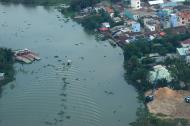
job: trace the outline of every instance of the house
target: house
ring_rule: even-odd
[[[110,28],[110,26],[109,22],[104,22],[103,24],[102,22],[102,27],[109,28]]]
[[[140,32],[141,31],[141,27],[140,23],[132,20],[128,20],[126,26],[130,28],[128,29],[131,29],[131,32]]]
[[[168,2],[160,4],[161,9],[162,8],[167,7],[175,7],[179,5],[175,2]]]
[[[151,5],[163,4],[164,2],[164,0],[150,0],[147,2]]]
[[[188,54],[187,53],[188,48],[177,48],[177,55],[178,53],[179,57],[184,58],[186,58],[184,57]]]
[[[114,17],[113,20],[115,23],[118,23],[122,21],[123,20],[119,17]]]
[[[185,63],[190,63],[190,47],[184,47],[182,48],[177,48],[177,53],[179,57],[181,60],[187,62]]]
[[[108,31],[110,29],[108,28],[102,27],[98,29],[99,31],[104,32]]]
[[[140,18],[139,13],[135,13],[135,12],[129,9],[125,9],[125,16],[130,19],[137,20]]]
[[[140,32],[141,31],[141,27],[140,23],[136,22],[132,22],[131,27],[132,32]]]
[[[93,8],[92,7],[88,7],[83,9],[79,12],[82,14],[88,14],[92,12],[93,10]]]
[[[171,0],[171,2],[185,2],[185,0]]]
[[[134,9],[140,9],[141,7],[141,1],[139,0],[131,0],[131,7]]]
[[[177,16],[178,14],[179,20],[179,26],[190,25],[190,10],[184,10],[180,12],[178,12]]]
[[[136,10],[129,8],[128,8],[124,10],[124,14],[127,18],[137,21],[138,19],[142,19],[144,17],[159,17],[155,14],[157,13],[152,9],[148,8],[143,8]]]
[[[164,32],[160,32],[159,35],[163,37],[164,36],[167,34]]]
[[[98,28],[99,31],[104,32],[110,30],[110,26],[109,22],[106,22],[102,23],[102,24],[100,28]]]
[[[187,48],[185,47],[190,47],[190,39],[186,39],[186,40],[180,42],[182,47]]]
[[[169,15],[173,13],[173,9],[169,7],[165,8],[163,8],[159,10],[158,9],[157,15],[163,20],[169,16]]]
[[[152,18],[145,18],[144,21],[145,28],[150,31],[160,31],[160,22]]]
[[[175,14],[170,14],[170,23],[171,27],[177,27],[179,23],[178,24],[179,17]]]
[[[4,80],[5,73],[4,75],[4,73],[0,73],[0,80]]]

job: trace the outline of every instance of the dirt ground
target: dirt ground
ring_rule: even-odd
[[[190,91],[181,91],[183,90],[177,91],[173,90],[169,88],[165,87],[166,88],[160,88],[157,90],[155,92],[154,100],[151,102],[147,104],[147,106],[150,112],[158,115],[163,114],[161,115],[166,115],[166,118],[181,118],[188,119],[190,122],[190,103],[186,103],[185,104],[184,99],[186,96],[190,96]],[[152,92],[150,91],[145,94],[146,95],[148,95]]]

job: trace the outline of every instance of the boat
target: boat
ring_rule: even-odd
[[[32,62],[32,61],[28,59],[21,56],[16,56],[15,59],[17,60],[28,64]]]

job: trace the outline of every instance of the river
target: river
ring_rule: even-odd
[[[26,7],[22,5],[6,5],[0,4],[0,46],[3,47],[12,48],[13,50],[25,48],[28,48],[40,54],[41,60],[28,65],[23,65],[17,62],[14,66],[16,72],[14,81],[3,87],[2,97],[0,99],[0,126],[78,126],[127,126],[136,119],[136,111],[139,105],[137,98],[137,94],[134,88],[126,83],[124,79],[123,58],[122,50],[118,47],[114,48],[106,41],[97,41],[93,35],[87,34],[79,24],[71,20],[67,21],[68,20],[55,9],[51,7],[47,8],[47,7],[38,6],[34,7],[30,6]],[[72,65],[70,66],[64,65],[68,59],[72,59]]]

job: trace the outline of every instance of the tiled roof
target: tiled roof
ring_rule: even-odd
[[[186,19],[190,19],[190,11],[181,11],[183,12],[179,12],[178,15],[179,16],[182,18]]]
[[[190,39],[188,39],[180,42],[183,44],[189,44],[190,46]]]

